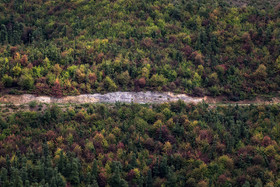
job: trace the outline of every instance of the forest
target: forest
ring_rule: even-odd
[[[280,187],[280,2],[275,0],[82,0],[0,0],[0,97],[24,94],[34,94],[30,96],[53,96],[49,103],[36,103],[22,104],[0,103],[0,187],[7,187],[156,187]],[[186,103],[181,100],[175,102],[142,104],[117,102],[113,104],[98,102],[94,104],[52,103],[58,98],[83,94],[107,93],[117,91],[135,92],[148,91],[179,93],[202,98],[227,98],[221,103]],[[259,97],[277,99],[276,104],[242,103],[249,100],[257,102]],[[229,104],[239,100],[239,105]]]
[[[253,98],[258,95],[273,96],[278,94],[280,81],[280,6],[277,1],[223,0],[87,0],[60,0],[56,1],[46,0],[1,0],[0,8],[0,92],[13,94],[30,93],[41,95],[52,95],[58,97],[65,95],[76,95],[84,93],[102,93],[116,91],[171,91],[198,96],[208,95],[213,96],[223,95],[233,100],[240,100]],[[248,2],[244,6],[240,6],[244,2]]]
[[[156,105],[122,104],[118,102],[114,105],[98,104],[91,104],[63,109],[56,105],[48,107],[45,111],[23,111],[9,114],[2,111],[0,121],[1,132],[0,141],[0,186],[41,186],[53,187],[76,186],[97,187],[114,186],[174,187],[178,186],[211,187],[217,186],[226,187],[234,186],[243,187],[280,187],[280,107],[275,105],[262,105],[214,107],[203,103],[196,105],[179,102]]]

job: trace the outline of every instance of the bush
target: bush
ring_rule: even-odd
[[[2,79],[2,83],[3,83],[5,87],[11,87],[13,83],[13,78],[10,76],[6,74],[5,74]]]
[[[34,80],[32,76],[28,74],[24,75],[23,74],[20,78],[19,82],[18,83],[21,87],[23,89],[29,90],[33,88],[34,86]]]
[[[128,71],[126,71],[122,73],[117,76],[118,83],[121,85],[126,87],[129,83],[130,81],[130,77]]]
[[[35,101],[31,101],[29,104],[30,109],[31,108],[35,108],[37,106],[37,102]]]
[[[152,76],[150,80],[150,85],[155,87],[160,86],[162,86],[166,84],[167,83],[167,79],[162,75],[156,74]]]
[[[117,87],[115,83],[111,78],[107,76],[104,81],[104,88],[108,90],[109,91],[114,91],[118,88]]]

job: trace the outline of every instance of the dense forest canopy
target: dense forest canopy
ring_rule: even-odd
[[[258,94],[271,95],[279,91],[280,77],[279,73],[280,69],[280,8],[276,1],[252,1],[236,0],[232,1],[212,0],[111,0],[81,0],[77,1],[65,0],[54,1],[48,0],[32,0],[28,1],[20,0],[1,0],[0,5],[0,40],[1,44],[0,53],[0,88],[2,92],[19,93],[24,92],[59,96],[83,93],[108,92],[119,90],[126,91],[142,90],[173,91],[197,95],[225,95],[234,100],[252,98]]]
[[[117,91],[170,91],[198,96],[225,96],[234,101],[252,98],[256,96],[274,96],[280,93],[280,5],[278,0],[263,1],[259,0],[59,0],[0,0],[0,95],[7,93],[11,94],[30,93],[60,97],[67,95],[77,95],[83,93],[101,93]],[[280,187],[280,105],[250,105],[236,106],[200,103],[196,105],[184,103],[180,100],[176,102],[148,105],[115,103],[111,104],[57,105],[39,104],[32,102],[27,105],[0,104],[0,186],[7,187],[13,186],[60,187],[70,186],[95,187],[122,187],[133,186],[156,187],[175,187],[179,186],[198,187]]]
[[[240,107],[236,106],[220,107],[210,107],[206,104],[192,105],[179,102],[173,103],[149,106],[141,105],[128,105],[117,103],[114,107],[102,104],[72,107],[62,110],[57,105],[40,112],[33,111],[40,106],[33,105],[31,111],[19,112],[11,114],[2,112],[0,116],[1,135],[0,140],[0,186],[56,186],[63,187],[67,184],[69,186],[144,186],[148,187],[155,186],[198,186],[203,187],[210,186],[267,187],[280,186],[280,107],[275,105],[267,106],[254,106]]]

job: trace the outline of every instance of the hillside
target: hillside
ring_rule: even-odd
[[[265,1],[259,0],[231,0],[227,1],[229,5],[233,6],[242,7],[247,6],[251,6],[261,9],[267,9],[277,6],[279,3],[279,1],[275,0],[269,0]]]
[[[78,0],[0,0],[0,187],[176,187],[280,187],[280,0]]]
[[[105,0],[92,1],[72,1],[68,0],[52,1],[48,0],[42,1],[5,0],[0,2],[0,38],[1,42],[0,55],[0,88],[3,93],[17,94],[22,93],[33,93],[41,95],[52,95],[57,96],[99,92],[152,90],[161,91],[172,91],[200,96],[207,95],[215,96],[222,95],[235,100],[251,98],[257,95],[275,95],[279,90],[280,78],[279,35],[279,6],[265,6],[265,9],[260,9],[256,6],[236,6],[224,1],[188,1],[184,0],[176,1],[162,0],[158,1],[150,0],[109,1]]]
[[[68,108],[63,110],[57,106],[46,108],[45,112],[33,111],[43,106],[30,105],[32,111],[21,111],[8,115],[0,114],[0,125],[1,129],[0,140],[0,186],[55,186],[59,187],[72,186],[92,186],[96,187],[121,186],[140,186],[151,187],[155,186],[180,187],[187,186],[191,187],[224,186],[248,187],[253,186],[280,187],[280,152],[279,139],[280,135],[279,114],[279,106],[273,105],[269,106],[225,107],[211,108],[204,104],[195,105],[178,102],[151,106],[117,104],[112,106],[90,104]]]

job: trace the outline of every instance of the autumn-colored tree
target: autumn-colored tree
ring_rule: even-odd
[[[56,79],[53,86],[52,87],[52,95],[56,97],[58,97],[58,98],[63,96],[63,92],[59,81],[60,80]]]

